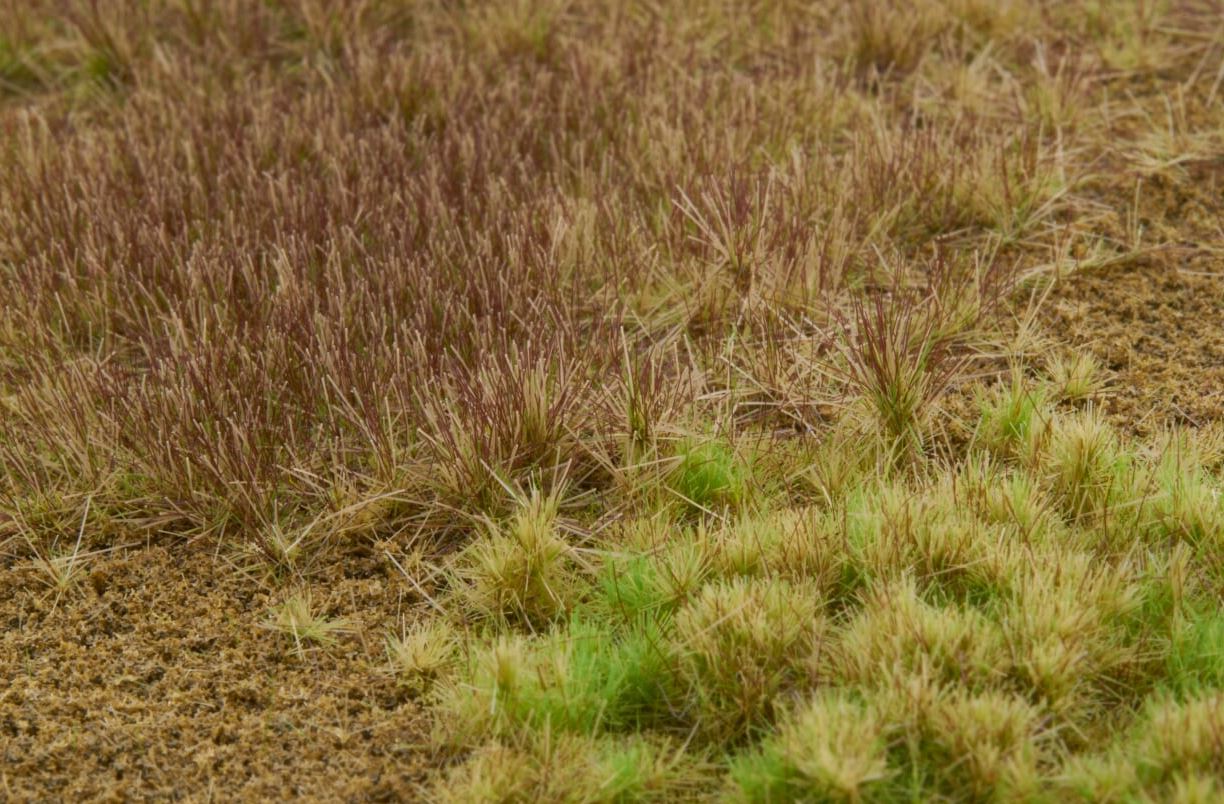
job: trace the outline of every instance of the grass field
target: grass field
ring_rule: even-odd
[[[939,0],[630,2],[379,0],[0,0],[0,800],[317,798],[464,801],[1219,801],[1224,795],[1224,11],[1219,0]]]

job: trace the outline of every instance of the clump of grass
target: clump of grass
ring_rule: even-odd
[[[353,630],[348,621],[342,618],[333,618],[316,611],[309,590],[290,594],[274,608],[265,626],[290,638],[298,658],[303,658],[309,645],[329,647],[336,645],[339,636]]]
[[[939,699],[923,726],[925,742],[921,759],[934,788],[954,796],[967,794],[971,799],[999,798],[1021,800],[1041,792],[1042,780],[1039,765],[1042,759],[1043,718],[1039,709],[1022,698],[993,691],[973,694],[958,690]]]
[[[613,556],[605,561],[599,580],[599,595],[595,603],[611,613],[628,620],[640,616],[658,616],[669,612],[699,586],[705,570],[699,554],[692,550],[681,549],[670,554],[678,558],[674,567],[668,567],[647,556]]]
[[[562,614],[572,606],[579,586],[576,552],[559,532],[557,519],[559,500],[558,491],[548,496],[534,490],[504,526],[490,524],[488,533],[474,542],[458,557],[456,575],[460,583],[461,596],[471,611],[482,617],[539,627]]]
[[[630,689],[629,681],[641,681],[644,675],[635,663],[652,658],[631,641],[619,642],[612,633],[594,621],[575,620],[537,637],[499,636],[486,645],[474,644],[465,669],[441,689],[440,712],[445,715],[439,734],[441,741],[457,745],[475,745],[492,736],[523,737],[541,730],[592,736],[633,716],[631,708],[641,690]]]
[[[1154,470],[1156,485],[1150,506],[1157,530],[1163,536],[1211,551],[1224,544],[1224,495],[1220,482],[1205,470],[1193,448],[1173,437],[1168,439],[1164,450]]]
[[[737,576],[781,578],[808,581],[823,591],[831,591],[841,574],[841,546],[837,541],[837,526],[820,510],[813,507],[786,509],[780,511],[743,516],[719,529],[711,538],[711,564],[714,572],[725,578]]]
[[[1059,355],[1053,358],[1048,365],[1049,385],[1058,398],[1072,402],[1079,402],[1097,395],[1104,387],[1105,383],[1100,365],[1092,353],[1078,351],[1070,355]]]
[[[307,571],[320,557],[327,542],[324,529],[317,526],[324,523],[324,517],[320,516],[308,523],[285,521],[274,512],[268,521],[261,522],[252,539],[244,551],[255,563],[248,568],[256,573],[277,576],[299,575]]]
[[[79,541],[72,550],[55,553],[37,554],[30,560],[30,566],[35,572],[37,580],[55,594],[52,610],[56,608],[65,595],[78,586],[82,579],[86,577],[94,558],[108,551],[99,551],[81,552]]]
[[[720,529],[713,537],[712,561],[715,572],[724,577],[765,575],[777,563],[774,559],[780,549],[780,543],[784,537],[782,529],[765,517],[745,517],[731,525]]]
[[[600,606],[619,617],[631,620],[640,615],[656,617],[668,615],[691,598],[700,588],[712,570],[712,542],[709,531],[700,523],[693,528],[681,527],[657,529],[653,522],[645,528],[640,527],[621,547],[625,552],[613,552],[604,562],[600,577]]]
[[[815,695],[786,716],[775,731],[765,739],[759,748],[733,759],[729,774],[737,799],[756,802],[792,800],[845,801],[871,800],[879,795],[892,774],[887,765],[890,726],[878,710],[845,692],[829,691]]]
[[[548,801],[616,802],[629,801],[664,801],[693,795],[704,787],[697,762],[666,740],[640,738],[595,738],[546,734],[511,742],[491,742],[480,747],[468,760],[451,770],[431,791],[431,800],[443,802]]]
[[[881,499],[882,526],[889,532],[903,569],[911,573],[929,590],[961,598],[980,585],[980,571],[986,562],[986,555],[995,539],[971,509],[958,499],[958,491],[953,484],[943,484],[918,495],[890,494]]]
[[[92,496],[85,501],[75,540],[71,549],[59,545],[58,534],[48,549],[40,548],[32,530],[27,512],[19,512],[17,520],[19,531],[33,555],[29,566],[35,571],[37,579],[55,594],[52,610],[56,608],[64,595],[76,587],[86,575],[92,560],[108,550],[81,551],[91,509]],[[35,522],[44,517],[58,518],[59,508],[52,500],[46,500],[32,512]]]
[[[44,87],[50,82],[45,65],[42,64],[38,54],[31,48],[24,47],[5,36],[0,36],[0,97],[11,94],[16,95],[35,91]]]
[[[892,72],[907,73],[914,70],[931,49],[932,39],[942,31],[947,23],[938,5],[897,3],[890,1],[849,6],[849,37],[852,57],[861,69],[872,70],[878,74]]]
[[[1011,678],[1035,700],[1040,700],[1050,714],[1059,719],[1081,720],[1108,706],[1118,684],[1133,683],[1142,664],[1141,647],[1125,639],[1125,621],[1143,603],[1142,585],[1127,568],[1103,565],[1088,552],[1062,551],[1056,559],[1030,564],[1015,584],[1015,592],[1000,616],[1000,623],[1009,640],[1011,656],[1004,666]]]
[[[1072,800],[1085,802],[1108,801],[1123,801],[1135,798],[1139,787],[1136,769],[1132,761],[1118,752],[1112,755],[1079,755],[1071,757],[1061,769],[1057,786],[1060,792]]]
[[[1115,744],[1096,754],[1074,757],[1064,766],[1059,786],[1084,801],[1133,800],[1214,801],[1222,791],[1219,780],[1224,773],[1224,749],[1219,738],[1224,722],[1224,696],[1218,690],[1180,701],[1167,698],[1153,699]]]
[[[1014,526],[1025,539],[1039,542],[1045,539],[1052,531],[1056,533],[1061,522],[1037,479],[1027,472],[1011,472],[983,490],[983,515],[988,522]]]
[[[1215,611],[1190,617],[1186,621],[1177,624],[1173,634],[1168,658],[1167,683],[1171,689],[1185,696],[1194,697],[1204,691],[1224,689],[1224,614]]]
[[[1021,458],[1031,454],[1034,443],[1042,437],[1049,424],[1050,418],[1044,391],[1040,386],[1029,387],[1018,372],[1013,372],[1010,382],[996,386],[989,392],[977,394],[980,417],[975,435],[975,444],[1002,458]]]
[[[845,513],[845,544],[847,551],[843,565],[843,583],[855,578],[861,583],[900,581],[908,577],[916,579],[925,590],[940,584],[955,586],[978,563],[987,540],[982,537],[983,525],[957,502],[954,485],[925,487],[895,481],[884,483],[869,483],[858,489],[847,502]]]
[[[1186,445],[1183,452],[1194,456],[1194,461],[1206,471],[1218,474],[1224,467],[1224,423],[1210,422],[1191,431],[1175,431]]]
[[[797,685],[808,673],[825,627],[817,591],[809,586],[778,580],[739,579],[710,583],[675,614],[674,649],[677,653],[680,679],[688,686],[689,716],[702,732],[714,739],[740,738],[752,727],[765,724],[774,713],[777,697]]]
[[[887,683],[898,676],[910,675],[929,678],[937,683],[961,685],[970,690],[986,689],[1000,677],[1006,666],[1006,643],[998,627],[976,610],[957,606],[935,606],[923,600],[912,576],[889,582],[879,582],[864,592],[859,611],[845,626],[838,639],[832,646],[825,667],[832,680],[845,684],[871,687]]]
[[[735,506],[745,501],[749,492],[749,475],[746,468],[729,445],[716,440],[682,442],[678,450],[678,463],[671,473],[669,481],[671,489],[684,501],[700,510],[716,511]]]
[[[277,567],[288,569],[294,568],[301,557],[304,538],[304,533],[295,537],[285,532],[284,528],[278,523],[274,523],[268,527],[260,541],[265,551]]]
[[[1090,410],[1071,416],[1058,416],[1052,424],[1047,461],[1052,473],[1051,484],[1066,515],[1078,521],[1107,511],[1111,503],[1127,492],[1132,477],[1130,457],[1122,451],[1115,432],[1095,411]]]
[[[848,417],[842,417],[824,437],[814,451],[811,463],[802,477],[819,496],[821,502],[828,508],[835,507],[869,478],[886,479],[893,463],[894,454],[888,447],[886,438],[881,438],[875,426],[865,427]]]
[[[1224,778],[1224,743],[1220,738],[1224,725],[1224,694],[1217,690],[1188,700],[1183,703],[1159,702],[1151,707],[1139,729],[1137,752],[1139,777],[1146,787],[1158,789],[1172,782],[1193,783],[1205,778]]]
[[[957,363],[948,337],[940,332],[940,308],[935,298],[916,299],[904,297],[892,304],[879,297],[868,303],[857,301],[854,306],[854,339],[845,352],[851,382],[870,406],[879,427],[890,442],[907,449],[922,446],[924,417],[955,372]]]
[[[428,426],[421,430],[428,462],[420,480],[442,503],[477,515],[501,516],[516,495],[505,495],[507,483],[553,484],[585,456],[573,451],[572,432],[589,429],[595,405],[579,403],[586,380],[576,375],[570,346],[562,342],[530,349],[512,347],[481,362],[451,357],[439,388],[415,388],[418,398],[411,403]]]
[[[424,692],[453,664],[458,640],[452,628],[444,621],[427,621],[415,624],[398,635],[390,634],[386,640],[386,651],[392,670],[408,688],[417,692]]]

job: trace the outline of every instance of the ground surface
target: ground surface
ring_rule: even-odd
[[[1194,261],[1176,257],[1074,277],[1054,293],[1046,312],[1049,335],[1072,349],[1088,351],[1115,375],[1108,394],[1102,399],[1101,407],[1119,427],[1147,437],[1175,423],[1196,427],[1224,419],[1224,278],[1219,276],[1221,259]]]
[[[420,707],[406,696],[391,674],[380,645],[368,645],[359,635],[379,633],[402,604],[393,581],[378,566],[317,590],[321,600],[342,608],[357,630],[331,651],[288,657],[279,644],[251,639],[268,621],[269,592],[208,551],[176,546],[126,549],[92,563],[83,593],[71,600],[56,600],[30,571],[6,569],[0,577],[0,620],[4,626],[1,673],[8,683],[0,701],[0,724],[4,737],[0,788],[10,800],[57,798],[66,800],[162,797],[277,799],[307,795],[366,800],[413,799],[426,770],[427,729]]]
[[[378,637],[419,598],[388,560],[347,561],[351,576],[334,583],[315,583],[316,594],[358,626],[334,650],[312,651],[304,661],[286,651],[283,643],[250,638],[268,624],[273,599],[264,583],[206,549],[172,545],[126,548],[90,563],[83,589],[60,601],[34,568],[7,568],[0,573],[0,675],[11,681],[0,699],[0,726],[6,738],[0,787],[12,799],[121,799],[133,797],[268,798],[315,796],[353,800],[405,800],[420,796],[436,760],[430,749],[428,720],[414,697],[396,683]],[[1092,351],[1114,375],[1100,406],[1120,428],[1148,436],[1176,422],[1198,426],[1224,419],[1224,280],[1204,275],[1210,262],[1187,274],[1169,266],[1143,265],[1072,277],[1056,288],[1045,309],[1044,333],[1071,349]]]
[[[1224,793],[1224,35],[1215,0],[578,3],[283,0],[0,1],[0,800],[853,801],[1220,801]]]

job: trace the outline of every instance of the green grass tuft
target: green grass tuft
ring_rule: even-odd
[[[735,506],[745,501],[748,495],[748,472],[729,445],[719,441],[684,442],[678,450],[679,462],[670,475],[670,485],[675,494],[697,509],[715,511]]]
[[[1194,697],[1207,691],[1224,689],[1224,612],[1214,610],[1207,614],[1193,617],[1178,626],[1173,633],[1168,660],[1168,684],[1170,688],[1186,696]]]

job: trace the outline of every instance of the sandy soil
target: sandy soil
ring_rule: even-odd
[[[1098,404],[1118,428],[1146,438],[1172,424],[1199,427],[1224,418],[1224,248],[1224,160],[1216,159],[1195,164],[1176,181],[1152,180],[1143,185],[1138,221],[1145,233],[1142,257],[1105,268],[1078,272],[1060,282],[1043,308],[1046,332],[1054,343],[1069,350],[1088,350],[1112,373],[1108,391]]]
[[[1224,261],[1215,277],[1204,275],[1202,269],[1182,269],[1168,265],[1142,265],[1095,275],[1080,275],[1069,280],[1056,293],[1047,312],[1050,331],[1069,348],[1088,350],[1112,373],[1108,389],[1098,404],[1118,428],[1146,437],[1172,424],[1198,427],[1224,418]]]
[[[319,606],[341,611],[355,628],[334,647],[297,656],[286,636],[265,628],[272,599],[261,583],[206,552],[179,545],[138,549],[93,560],[87,580],[57,600],[28,566],[0,569],[0,784],[0,800],[129,800],[133,798],[274,800],[294,796],[335,800],[412,799],[429,761],[422,710],[386,671],[381,638],[405,603],[394,579],[374,559],[327,586],[312,589]]]

